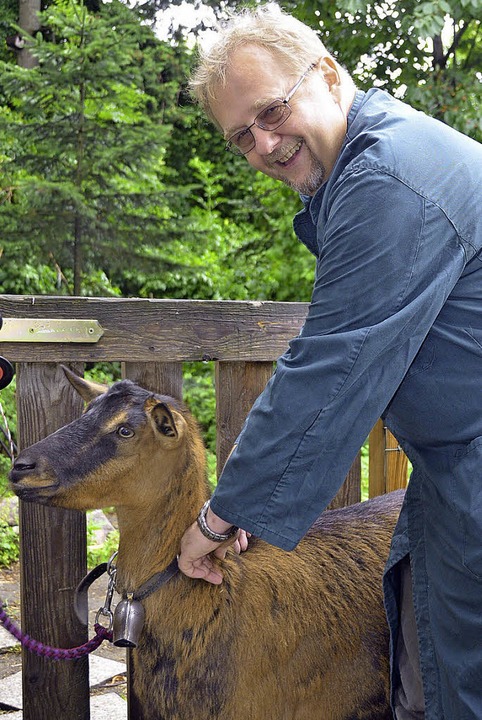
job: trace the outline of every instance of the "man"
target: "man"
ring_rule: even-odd
[[[198,99],[225,136],[228,150],[244,155],[252,167],[286,183],[300,192],[305,207],[294,219],[295,233],[318,258],[312,301],[302,331],[278,363],[276,373],[252,409],[210,503],[183,537],[179,565],[185,574],[219,584],[223,578],[211,555],[222,559],[233,537],[238,550],[246,547],[245,533],[235,535],[236,526],[290,551],[337,492],[357,451],[381,415],[413,463],[414,470],[394,537],[384,583],[393,654],[392,699],[396,719],[482,720],[482,307],[482,146],[376,89],[361,93],[308,27],[270,6],[240,13],[221,31],[214,46],[202,57],[191,84]]]

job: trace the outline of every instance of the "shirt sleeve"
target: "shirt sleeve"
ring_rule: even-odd
[[[284,549],[292,549],[337,493],[361,445],[395,393],[464,266],[464,254],[452,225],[437,205],[389,174],[366,167],[342,175],[331,191],[320,216],[317,229],[320,251],[313,294],[304,328],[278,362],[276,372],[253,407],[220,478],[212,500],[212,509],[221,517]]]

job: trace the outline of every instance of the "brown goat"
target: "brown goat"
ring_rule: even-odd
[[[248,551],[238,556],[231,550],[222,565],[225,580],[219,587],[177,573],[168,583],[144,600],[145,622],[137,649],[133,651],[134,689],[143,709],[143,720],[387,720],[392,717],[389,705],[388,634],[382,600],[381,577],[403,494],[399,492],[338,510],[326,511],[293,552],[284,552],[252,537]],[[66,369],[70,381],[89,404],[82,417],[20,453],[10,476],[13,489],[24,500],[82,510],[115,505],[118,517],[120,541],[117,563],[117,588],[120,593],[136,589],[175,558],[184,529],[192,523],[209,493],[205,472],[205,452],[197,424],[185,407],[175,399],[151,393],[126,380],[114,384],[109,390],[79,378]]]

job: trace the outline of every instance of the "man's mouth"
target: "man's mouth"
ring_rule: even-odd
[[[304,141],[300,140],[294,146],[287,150],[284,155],[276,160],[276,163],[283,164],[281,165],[286,165],[291,159],[300,149]]]

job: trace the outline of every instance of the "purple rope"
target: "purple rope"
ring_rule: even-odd
[[[80,646],[68,649],[54,648],[43,644],[31,638],[28,634],[24,634],[12,620],[7,616],[0,602],[0,622],[10,634],[11,634],[29,651],[41,657],[46,657],[55,660],[59,660],[63,659],[67,660],[80,658],[96,650],[104,640],[112,641],[112,632],[106,628],[97,623],[94,625],[95,635],[92,639]]]

